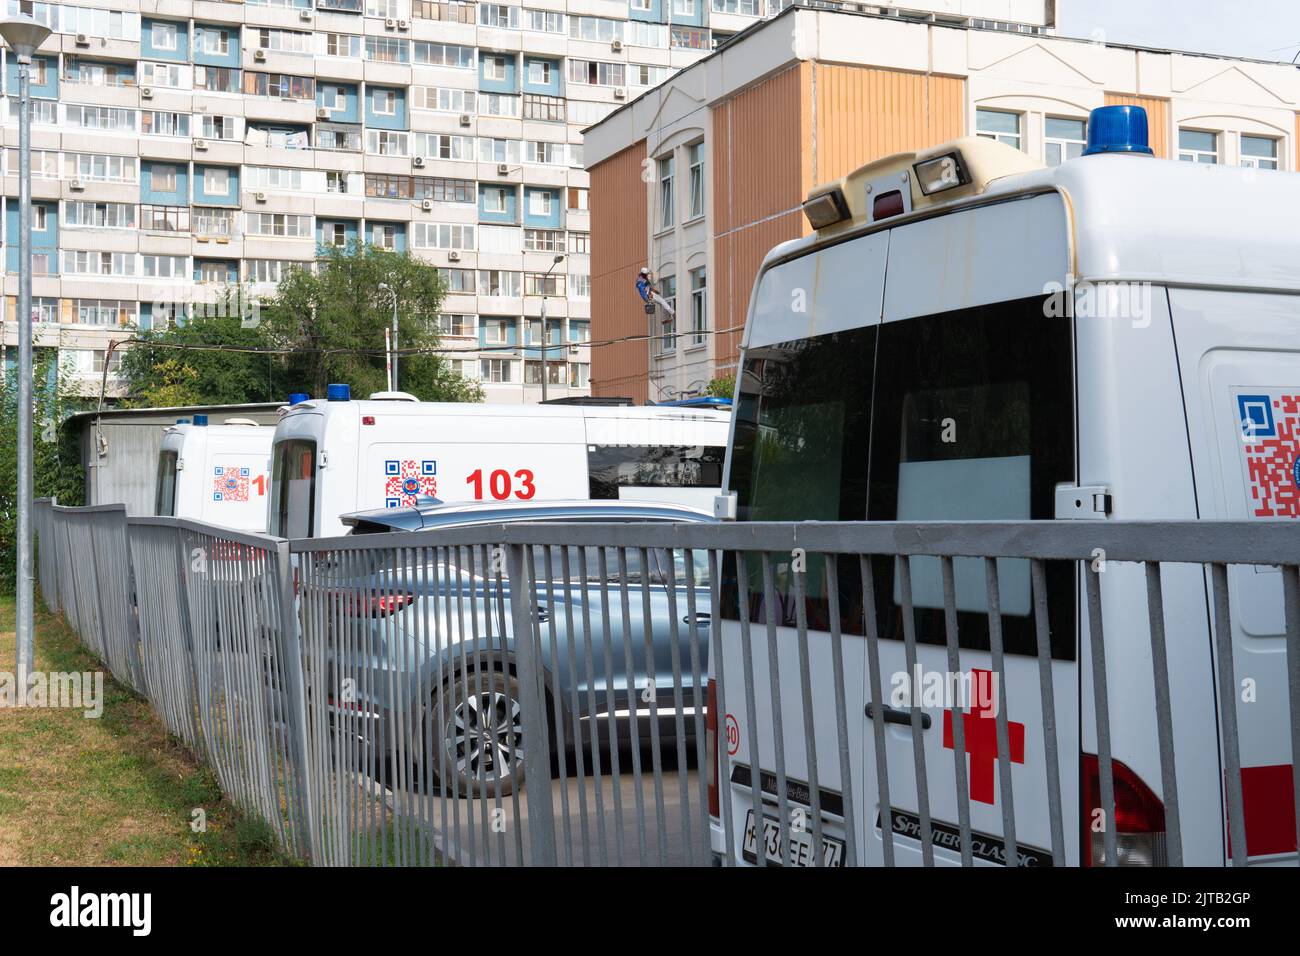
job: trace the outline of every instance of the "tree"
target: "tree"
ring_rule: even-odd
[[[706,386],[706,393],[708,396],[725,398],[729,399],[733,397],[735,388],[735,375],[729,375],[711,379]]]
[[[441,338],[435,321],[447,289],[439,269],[405,254],[354,243],[344,249],[328,248],[319,259],[315,271],[293,270],[280,281],[275,297],[262,307],[262,321],[269,343],[286,352],[286,376],[296,389],[320,396],[330,382],[346,382],[360,395],[386,389],[384,330],[391,326],[392,297],[381,285],[395,291],[398,304],[399,388],[427,401],[482,401],[482,391],[476,383],[464,380],[447,359],[436,352]]]
[[[482,401],[480,386],[462,378],[449,361],[436,352],[441,340],[434,319],[442,306],[446,285],[437,267],[403,254],[354,243],[345,249],[324,249],[315,269],[292,269],[280,279],[275,295],[252,310],[241,307],[254,300],[244,290],[232,290],[219,305],[162,330],[142,332],[123,357],[122,370],[134,405],[152,406],[283,401],[293,391],[323,396],[329,382],[347,382],[359,396],[386,389],[384,330],[391,325],[392,297],[378,286],[382,283],[397,291],[400,349],[424,350],[400,356],[400,388],[428,401]]]
[[[201,310],[163,330],[148,330],[140,333],[122,357],[122,373],[127,380],[131,404],[146,407],[197,404],[227,404],[282,400],[287,395],[281,362],[274,356],[261,351],[268,347],[267,333],[257,322],[255,313],[246,318],[238,304],[248,300],[245,293],[233,290],[216,307]]]
[[[36,498],[55,496],[61,504],[78,505],[84,501],[84,479],[76,439],[58,427],[76,409],[69,376],[58,374],[55,351],[42,349],[38,353],[34,382],[34,433],[33,484]],[[0,593],[12,594],[15,584],[17,540],[17,410],[18,375],[6,375],[0,395]]]

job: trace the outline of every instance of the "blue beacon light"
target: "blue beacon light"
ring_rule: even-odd
[[[331,402],[345,402],[350,401],[350,385],[343,383],[332,383],[327,385],[327,400]]]
[[[1144,108],[1130,105],[1114,105],[1097,108],[1091,111],[1088,122],[1086,147],[1083,156],[1106,153],[1135,154],[1151,156],[1153,152],[1149,145],[1147,113]]]
[[[310,394],[303,392],[294,392],[289,394],[288,401],[289,405],[293,406],[310,400]]]

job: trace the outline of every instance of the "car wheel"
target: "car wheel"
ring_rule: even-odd
[[[441,728],[434,741],[434,772],[448,788],[463,796],[495,794],[499,777],[501,795],[508,795],[523,786],[523,727],[518,679],[512,673],[490,670],[469,675],[464,681],[452,677],[432,699],[434,720]]]

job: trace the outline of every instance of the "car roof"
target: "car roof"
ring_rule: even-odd
[[[562,501],[531,501],[454,503],[429,502],[406,507],[374,509],[342,515],[340,520],[355,533],[460,527],[478,524],[548,521],[642,522],[651,521],[712,522],[716,520],[712,513],[696,508],[659,502],[644,502],[625,500],[580,500]]]

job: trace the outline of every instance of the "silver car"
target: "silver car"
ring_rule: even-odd
[[[341,573],[326,575],[354,597],[333,603],[338,635],[366,633],[366,641],[341,637],[330,656],[330,688],[352,687],[356,706],[333,709],[335,725],[358,727],[357,715],[369,715],[367,750],[403,759],[404,775],[462,793],[509,792],[522,785],[524,747],[509,578],[502,568],[488,567],[490,547],[441,547],[436,543],[414,550],[389,537],[380,549],[335,553]],[[652,701],[662,746],[695,733],[696,673],[702,690],[706,679],[711,613],[707,553],[697,552],[688,569],[680,553],[632,548],[535,546],[532,550],[533,614],[538,633],[546,704],[556,752],[649,743]],[[659,503],[586,500],[570,502],[431,504],[360,512],[342,517],[353,535],[460,528],[518,522],[712,522],[714,516],[695,509]],[[625,612],[617,581],[628,583],[632,597]],[[693,616],[687,598],[688,587],[694,594]]]

